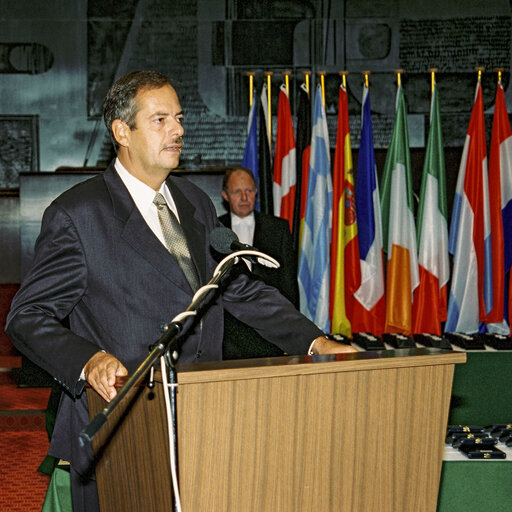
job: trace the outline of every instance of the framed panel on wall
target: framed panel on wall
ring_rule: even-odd
[[[17,189],[19,186],[19,172],[35,171],[39,171],[39,145],[38,128],[39,120],[37,115],[0,115],[0,189]]]

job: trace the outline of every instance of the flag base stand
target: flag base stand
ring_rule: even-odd
[[[418,343],[426,347],[438,348],[443,349],[447,349],[451,350],[451,346],[449,342],[443,337],[431,334],[414,334],[414,340]]]

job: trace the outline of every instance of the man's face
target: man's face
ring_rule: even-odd
[[[138,92],[135,98],[138,107],[138,111],[135,117],[135,127],[128,131],[128,143],[125,148],[128,159],[127,169],[139,178],[148,177],[159,178],[163,176],[162,181],[169,172],[178,166],[182,147],[182,138],[184,131],[182,124],[183,114],[176,92],[169,84],[157,89],[143,89]]]
[[[223,190],[222,193],[223,198],[229,203],[230,209],[234,214],[242,218],[247,216],[254,210],[257,190],[254,182],[250,175],[244,171],[236,170],[230,176],[227,185],[227,192]]]

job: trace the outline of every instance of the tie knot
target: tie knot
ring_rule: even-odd
[[[161,193],[156,193],[153,202],[157,207],[157,208],[161,208],[168,205],[164,197]]]

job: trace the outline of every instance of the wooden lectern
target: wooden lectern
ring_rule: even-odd
[[[398,350],[327,356],[286,357],[178,365],[177,416],[180,493],[183,512],[328,512],[333,511],[434,512],[436,508],[454,365],[465,361],[466,353],[429,349],[402,349]],[[93,441],[98,460],[97,473],[101,510],[171,511],[172,496],[168,457],[168,441],[161,386],[157,383],[153,392],[142,386],[124,401]],[[106,405],[94,391],[88,390],[91,418]]]

